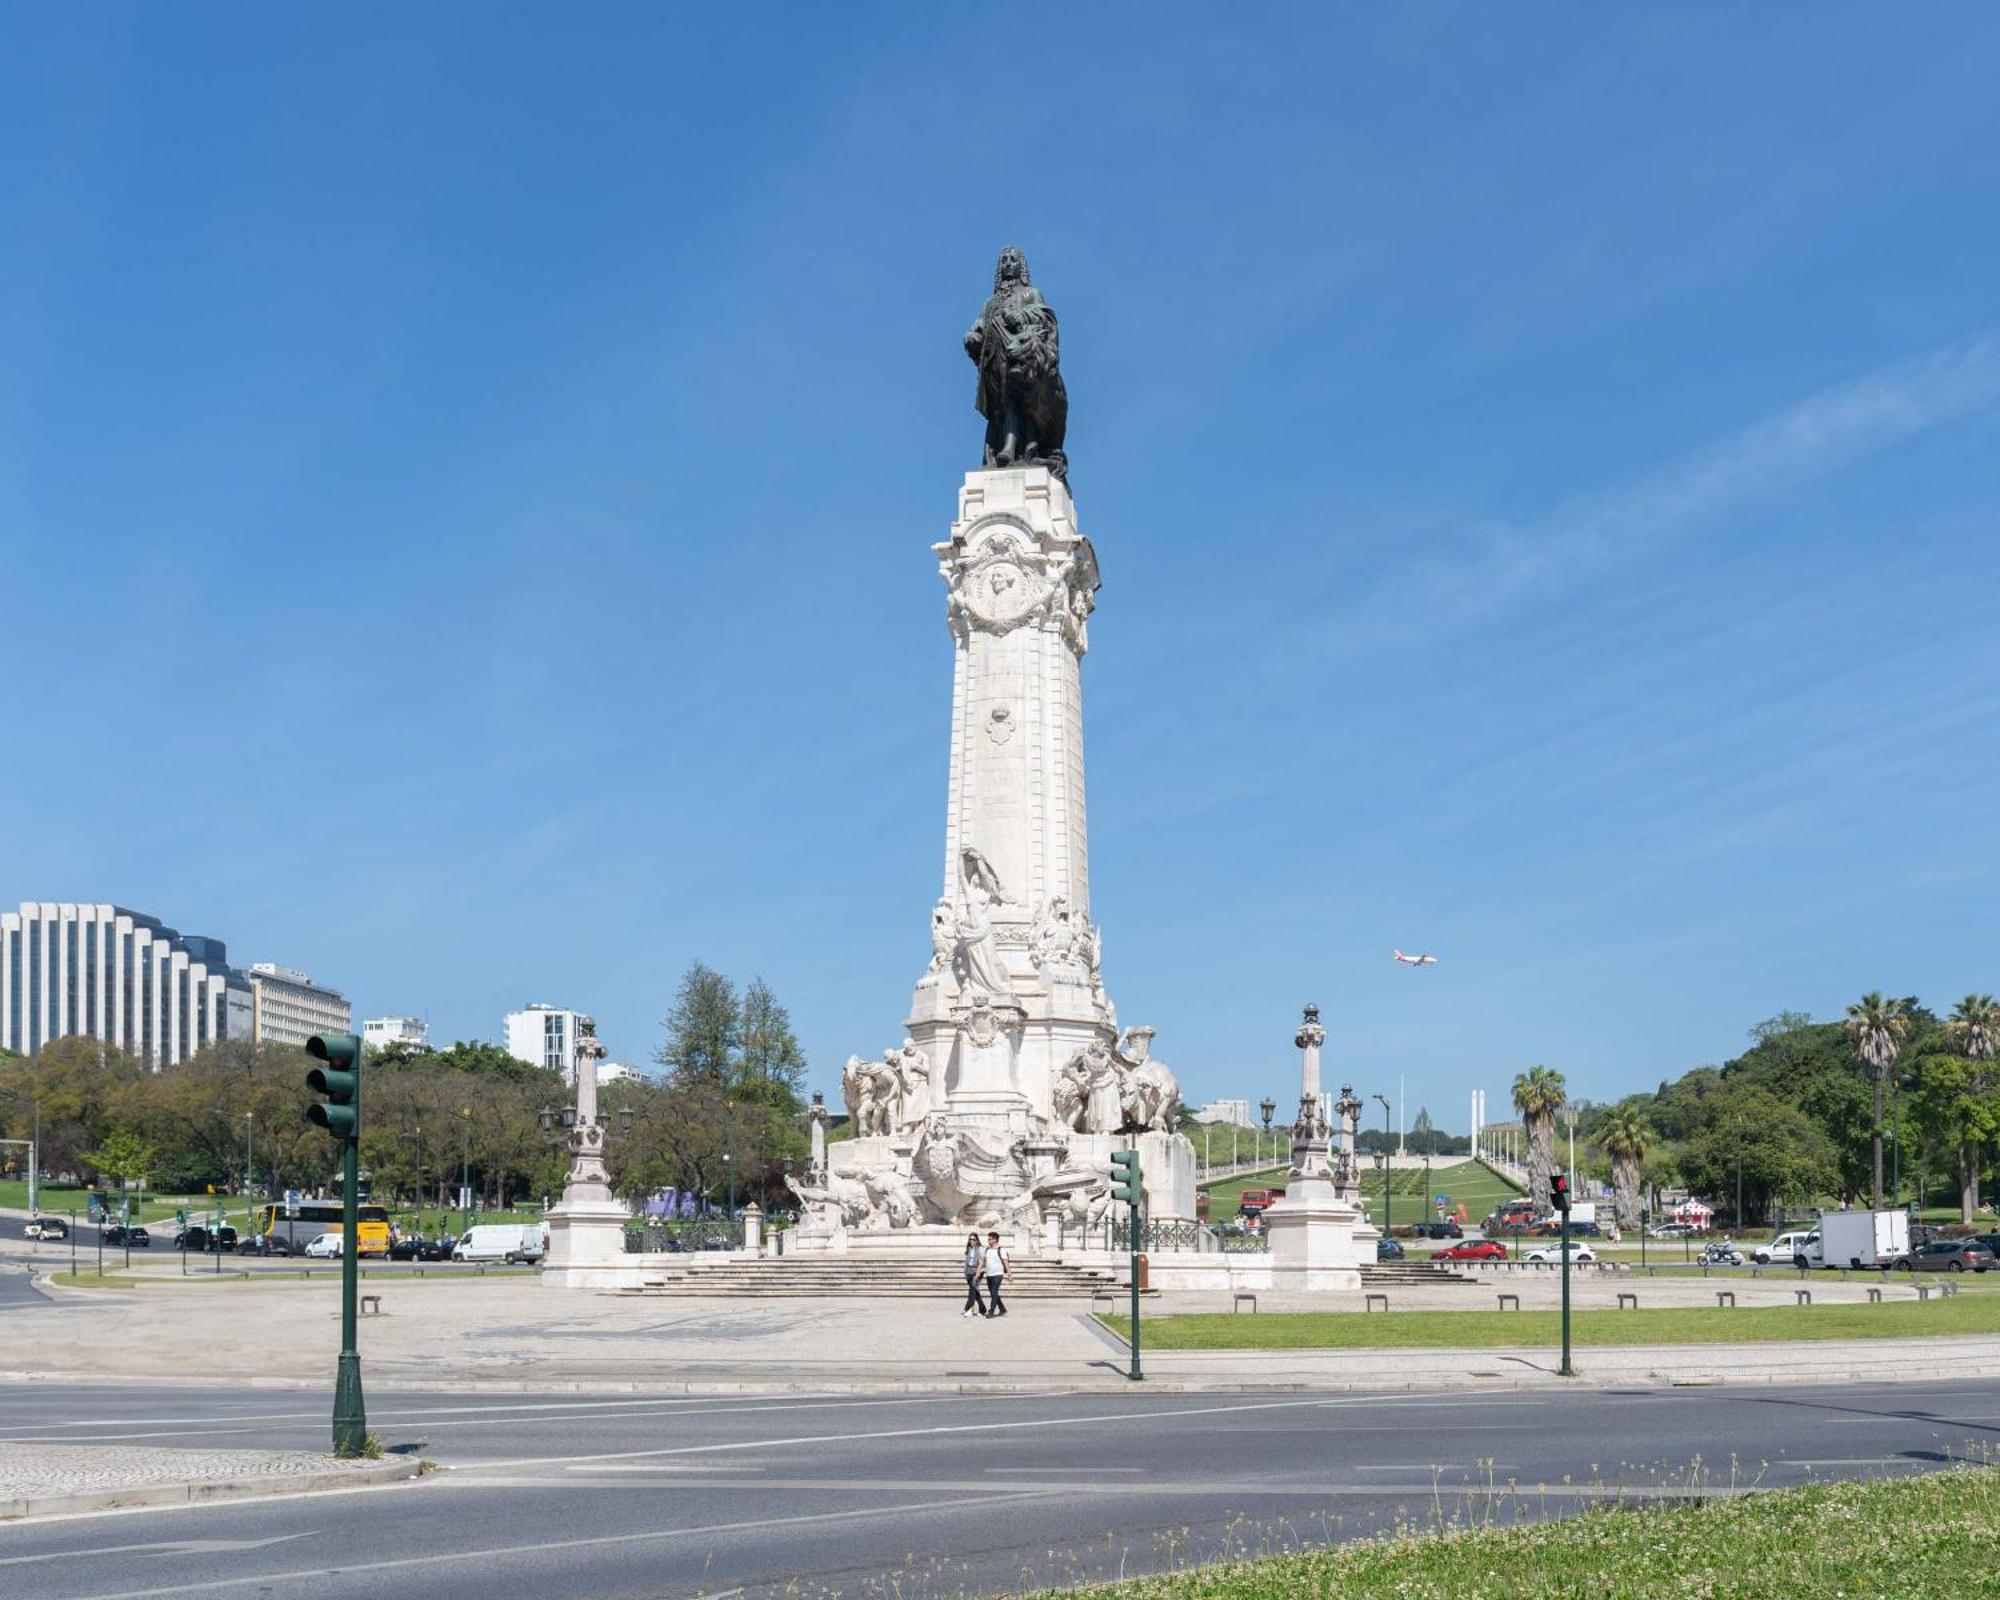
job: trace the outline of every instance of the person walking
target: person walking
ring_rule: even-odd
[[[967,1296],[962,1316],[985,1315],[985,1306],[981,1296],[980,1282],[984,1267],[984,1248],[978,1234],[975,1230],[967,1236],[964,1260],[964,1273],[967,1289]]]
[[[1000,1235],[996,1232],[989,1232],[983,1256],[983,1271],[986,1279],[988,1304],[984,1314],[990,1318],[1008,1314],[1001,1297],[1002,1283],[1008,1269],[1007,1255],[1000,1243]]]

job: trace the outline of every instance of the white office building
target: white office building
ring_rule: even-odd
[[[428,1048],[428,1023],[424,1019],[409,1017],[386,1017],[363,1020],[361,1034],[364,1047],[370,1049],[382,1049],[393,1045],[419,1050]]]
[[[300,1046],[316,1034],[351,1032],[352,1008],[342,993],[317,984],[306,973],[272,963],[253,963],[247,970],[253,998],[252,1036],[259,1043]]]
[[[589,1014],[541,1003],[535,1003],[505,1016],[505,1044],[510,1055],[531,1064],[562,1072],[567,1081],[574,1082],[576,1065],[575,1047],[579,1034],[579,1024],[595,1024]]]
[[[106,903],[23,902],[17,911],[0,913],[0,1048],[29,1056],[54,1039],[75,1035],[98,1038],[158,1067],[178,1063],[217,1040],[252,1037],[254,997],[244,975],[229,966],[222,941],[180,932],[147,915]]]

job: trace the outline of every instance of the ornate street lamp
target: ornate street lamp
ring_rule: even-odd
[[[1262,1118],[1263,1133],[1267,1136],[1271,1133],[1271,1126],[1276,1108],[1276,1101],[1267,1095],[1260,1103],[1259,1108]]]

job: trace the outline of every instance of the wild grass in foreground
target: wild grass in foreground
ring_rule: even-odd
[[[2000,1596],[1994,1529],[2000,1526],[2000,1470],[1971,1466],[1897,1480],[1805,1487],[1682,1507],[1593,1510],[1549,1523],[1391,1539],[1187,1570],[1074,1592],[1115,1600],[1518,1600],[1819,1600],[1823,1597],[1977,1600]]]
[[[1761,1307],[1692,1307],[1576,1312],[1572,1339],[1579,1346],[1720,1343],[2000,1333],[2000,1293],[1965,1293],[1946,1299]],[[1504,1348],[1553,1345],[1560,1339],[1558,1311],[1439,1311],[1416,1312],[1314,1312],[1258,1314],[1192,1313],[1145,1318],[1142,1341],[1151,1350],[1429,1348]],[[1113,1333],[1124,1336],[1128,1321],[1114,1313],[1099,1318]]]

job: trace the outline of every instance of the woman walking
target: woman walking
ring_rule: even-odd
[[[976,1231],[968,1235],[965,1249],[964,1272],[967,1288],[967,1296],[962,1316],[985,1315],[985,1306],[980,1293],[980,1282],[984,1269],[984,1250],[979,1236]]]

